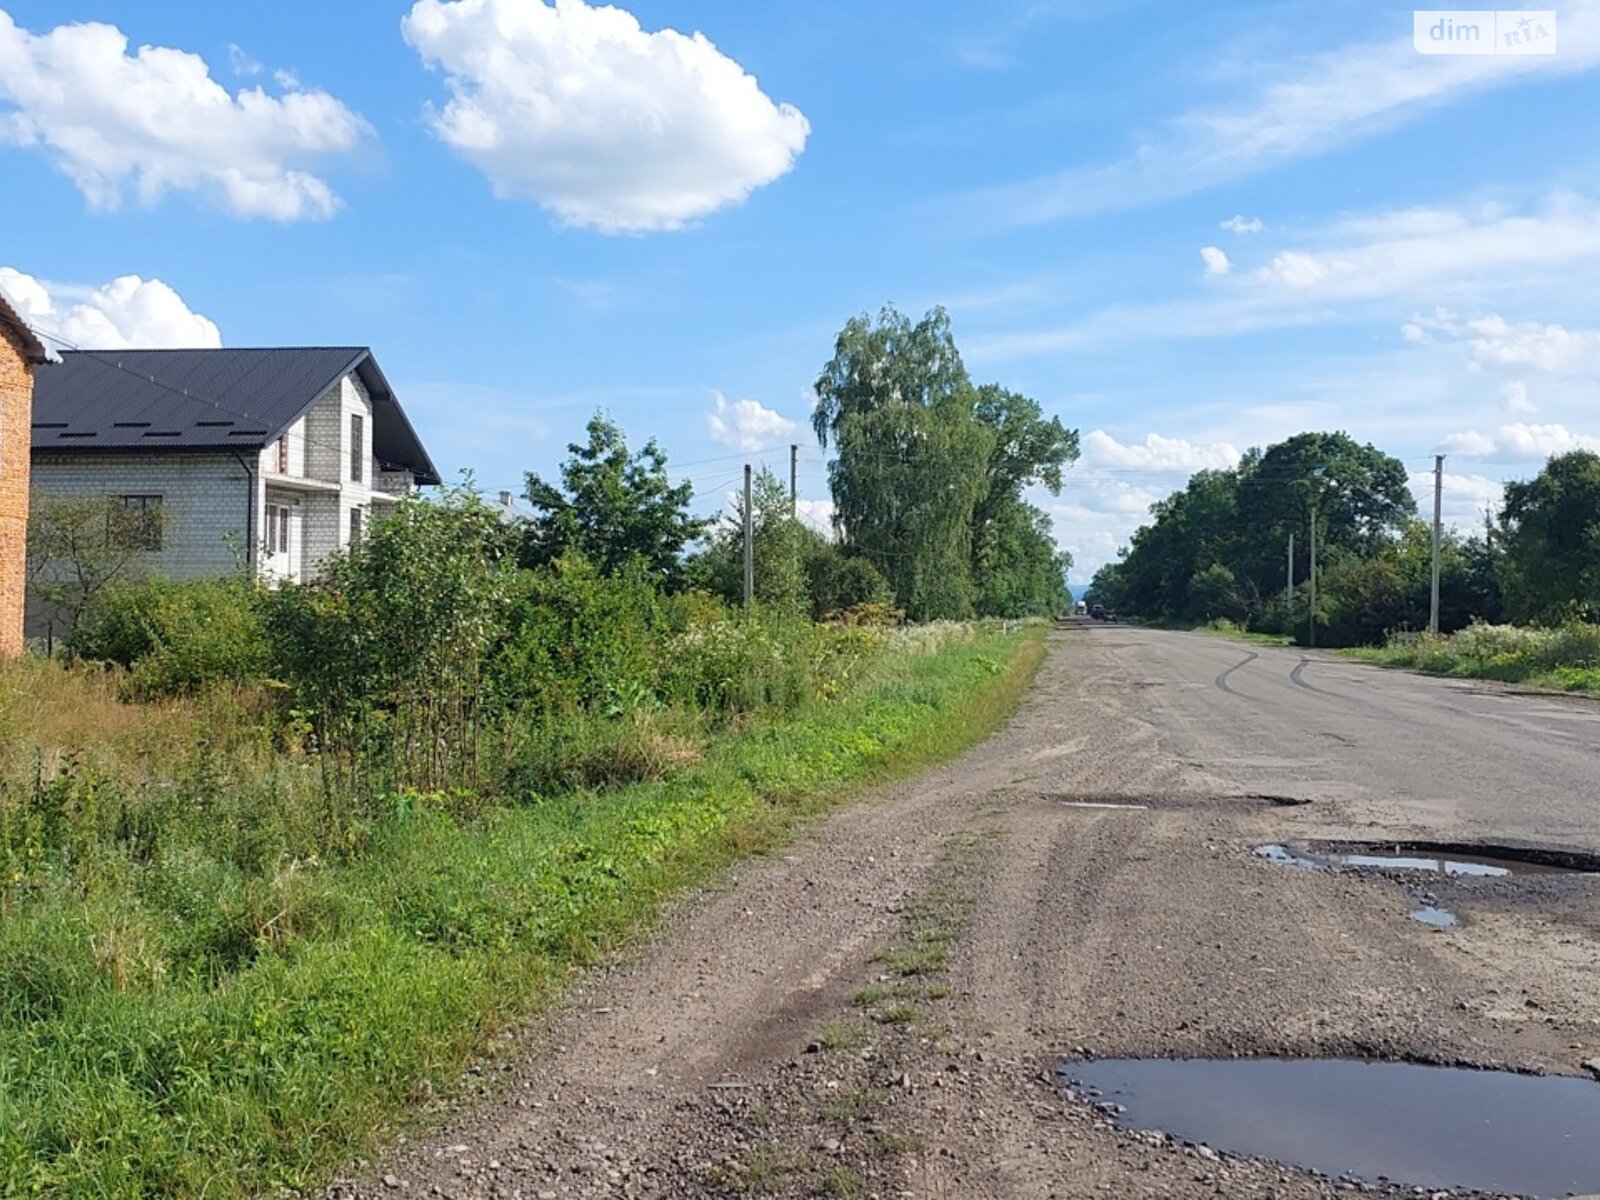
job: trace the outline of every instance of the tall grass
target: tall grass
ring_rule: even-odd
[[[218,686],[191,698],[131,704],[117,675],[32,661],[0,672],[0,1196],[236,1196],[310,1186],[420,1098],[449,1085],[466,1057],[502,1027],[540,1005],[567,975],[646,921],[666,895],[769,843],[851,785],[960,749],[997,723],[1019,696],[1041,655],[1040,640],[1020,632],[955,626],[900,633],[840,629],[797,641],[777,628],[743,641],[713,613],[680,625],[711,648],[675,645],[666,694],[699,697],[699,705],[663,704],[642,693],[598,694],[560,720],[512,721],[495,790],[330,789],[313,736],[265,690]],[[795,654],[812,655],[795,677]]]
[[[1449,675],[1514,682],[1525,682],[1564,690],[1600,692],[1600,627],[1576,624],[1553,628],[1535,628],[1499,625],[1475,624],[1449,636],[1394,640],[1382,648],[1351,651],[1352,655],[1367,661]]]

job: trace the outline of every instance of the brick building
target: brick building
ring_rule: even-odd
[[[148,519],[140,559],[151,571],[173,578],[220,576],[243,567],[260,579],[308,579],[329,555],[359,535],[363,524],[420,485],[437,484],[440,478],[369,348],[68,351],[35,392],[31,442],[34,495],[45,496],[109,495]],[[55,614],[29,611],[29,633],[40,637]]]
[[[35,370],[41,365],[57,362],[57,356],[38,339],[0,288],[0,657],[16,657],[23,648],[23,617],[26,571],[26,539],[30,488],[29,431]]]

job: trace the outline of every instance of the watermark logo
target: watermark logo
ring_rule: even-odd
[[[1556,12],[1552,10],[1416,10],[1414,14],[1414,47],[1421,54],[1477,55],[1492,54],[1525,55],[1552,55],[1556,53]]]

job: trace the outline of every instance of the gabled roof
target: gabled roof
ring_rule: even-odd
[[[63,353],[62,366],[36,379],[33,406],[32,446],[35,451],[259,451],[277,439],[342,377],[354,370],[369,392],[374,407],[373,454],[383,465],[410,470],[422,484],[438,484],[440,478],[368,348],[362,347],[308,347],[175,350],[76,350]]]
[[[37,365],[45,363],[58,363],[60,359],[56,352],[44,343],[21,316],[18,305],[13,301],[4,288],[0,285],[0,325],[12,332],[22,345],[24,355],[30,363]]]

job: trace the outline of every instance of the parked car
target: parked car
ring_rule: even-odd
[[[1090,615],[1093,620],[1101,621],[1106,619],[1106,611],[1103,605],[1096,604],[1090,610]]]

